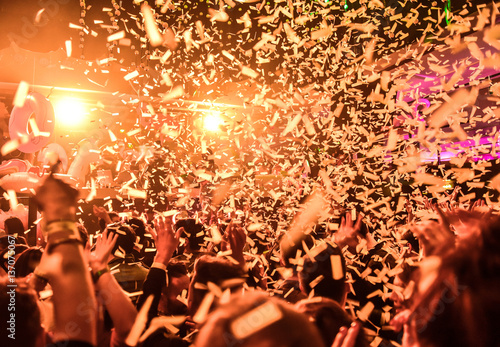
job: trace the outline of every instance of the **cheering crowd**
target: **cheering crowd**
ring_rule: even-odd
[[[500,221],[481,200],[464,210],[454,200],[454,194],[438,206],[426,201],[427,217],[415,216],[409,203],[406,223],[397,225],[385,236],[368,225],[367,216],[351,211],[344,212],[339,223],[320,216],[331,212],[327,195],[314,193],[306,199],[286,230],[276,231],[266,224],[251,223],[252,208],[246,208],[244,213],[212,213],[204,215],[186,211],[174,214],[159,211],[123,218],[101,206],[94,206],[94,213],[99,219],[101,229],[94,235],[77,222],[78,191],[51,175],[37,191],[36,198],[42,213],[43,247],[27,244],[22,228],[13,217],[5,223],[5,235],[1,240],[2,277],[0,295],[2,321],[10,325],[0,333],[3,346],[257,346],[498,346],[500,342],[499,322],[500,318]]]
[[[85,80],[118,98],[128,111],[115,112],[98,99],[92,101],[95,113],[75,151],[68,171],[56,163],[69,161],[64,148],[55,144],[70,135],[52,132],[55,120],[34,121],[32,111],[16,111],[27,119],[16,123],[4,103],[2,152],[4,196],[16,210],[16,192],[36,200],[41,217],[35,221],[37,233],[15,216],[6,219],[0,232],[0,346],[17,347],[143,347],[166,346],[227,347],[392,347],[500,347],[500,239],[498,153],[500,34],[497,23],[498,5],[488,4],[412,1],[191,1],[183,2],[109,1],[102,7],[80,0],[77,20],[68,27],[78,33],[80,61],[71,65],[71,40],[65,41],[67,61],[48,62],[63,72],[80,66]],[[47,156],[32,135],[29,151],[21,149],[30,130],[62,150]],[[105,55],[84,58],[86,37],[104,39]],[[61,0],[56,10],[42,8],[33,13],[37,25],[43,16],[63,9]],[[109,83],[132,88],[133,93],[104,88]],[[22,101],[33,97],[25,81]],[[48,96],[38,93],[38,98],[51,106]],[[52,127],[51,132],[38,129],[37,123]],[[27,132],[24,137],[12,138],[20,130]],[[72,121],[72,110],[62,116]]]

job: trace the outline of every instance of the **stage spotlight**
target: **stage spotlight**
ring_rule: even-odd
[[[207,113],[204,117],[203,122],[203,126],[205,130],[215,132],[220,130],[220,126],[223,125],[224,121],[221,116],[220,112],[213,111],[209,113]]]
[[[85,118],[86,113],[86,109],[83,103],[77,99],[71,98],[65,98],[54,101],[54,110],[57,122],[59,124],[63,126],[76,126],[83,125]]]

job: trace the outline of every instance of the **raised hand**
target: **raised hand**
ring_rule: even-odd
[[[108,230],[105,230],[97,240],[95,250],[90,254],[89,259],[89,264],[93,272],[96,272],[106,268],[109,258],[118,238],[118,234],[109,232]]]
[[[449,196],[447,193],[448,199],[449,197],[450,204],[456,202],[459,192],[460,194],[461,188],[460,186],[455,186],[454,190],[453,191]]]
[[[99,206],[93,205],[93,211],[94,215],[101,219],[103,219],[106,223],[107,224],[111,224],[112,222],[105,208]]]
[[[78,237],[74,221],[76,216],[76,206],[79,192],[64,182],[50,175],[37,191],[36,199],[45,221],[48,243],[47,251],[43,255],[37,270],[49,281],[53,291],[52,299],[54,311],[53,343],[67,342],[71,339],[88,343],[95,346],[97,341],[96,332],[96,305],[90,275],[88,271],[88,266],[84,260],[83,253]],[[68,322],[72,323],[73,329],[68,329]]]
[[[406,199],[405,206],[407,213],[407,223],[411,223],[414,219],[413,207],[410,199]]]
[[[74,220],[75,216],[78,197],[78,191],[63,181],[50,175],[50,176],[46,178],[43,184],[37,189],[36,198],[39,208],[44,214],[45,221],[48,222],[56,220]]]
[[[354,322],[349,329],[342,327],[339,331],[331,347],[354,347],[356,342],[357,337],[361,327],[360,323]]]
[[[431,220],[421,222],[412,226],[412,231],[417,237],[422,245],[426,256],[439,253],[446,248],[453,247],[454,243],[454,235],[450,228],[450,222],[443,211],[435,205],[432,205],[433,209],[438,213],[439,219],[439,223]]]
[[[484,199],[478,199],[470,206],[469,211],[474,212],[482,213],[486,214],[490,214],[491,213],[491,209],[490,208],[486,203]]]
[[[228,245],[232,252],[232,257],[236,260],[241,264],[244,264],[244,259],[243,250],[246,244],[246,235],[245,230],[241,227],[235,225],[232,219],[226,230],[224,237],[226,248],[226,250]]]
[[[171,219],[160,216],[154,220],[156,238],[155,239],[157,251],[157,254],[155,258],[155,262],[160,262],[167,265],[178,246],[179,245],[180,237],[184,231],[184,228],[180,228],[174,233]]]
[[[481,224],[486,220],[491,219],[491,210],[481,199],[474,202],[471,206],[469,210],[459,209],[453,209],[445,214],[446,216],[459,238],[466,238],[473,235],[480,235],[481,231]]]
[[[357,236],[361,228],[362,216],[358,216],[356,221],[357,222],[353,223],[352,216],[350,212],[346,212],[345,217],[342,217],[340,226],[338,230],[334,235],[334,240],[342,249],[345,245],[356,246],[353,244],[358,242]]]

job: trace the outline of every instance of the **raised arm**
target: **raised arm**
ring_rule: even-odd
[[[47,235],[47,248],[38,267],[37,271],[50,282],[53,292],[54,319],[53,342],[65,344],[69,341],[79,341],[96,346],[96,305],[90,276],[83,255],[83,247],[79,239],[79,234],[75,225],[77,196],[78,192],[62,181],[49,176],[38,190],[36,197],[43,215],[45,228]]]
[[[157,251],[154,261],[145,281],[143,287],[143,293],[138,302],[138,308],[140,309],[148,297],[153,295],[153,301],[148,314],[149,321],[157,315],[158,305],[160,301],[162,289],[167,285],[166,274],[166,269],[174,252],[179,244],[180,236],[184,230],[184,228],[179,228],[175,234],[172,227],[172,222],[170,218],[166,218],[160,217],[155,220],[155,229],[153,233],[155,240]]]
[[[113,275],[109,272],[108,263],[109,257],[118,237],[118,234],[111,235],[107,230],[97,239],[95,251],[90,256],[89,263],[91,268],[94,284],[96,288],[99,300],[103,303],[111,317],[115,329],[115,333],[120,341],[124,341],[133,325],[137,314],[135,307],[118,283]]]
[[[103,220],[106,224],[107,225],[112,224],[112,222],[105,208],[94,205],[93,206],[93,211],[94,215]]]
[[[226,250],[231,249],[232,252],[231,257],[237,261],[240,265],[244,266],[245,262],[243,251],[246,244],[246,234],[244,229],[234,224],[233,219],[229,224],[226,230],[223,240],[224,240],[223,247]]]

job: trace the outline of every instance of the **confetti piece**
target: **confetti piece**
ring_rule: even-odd
[[[344,274],[342,266],[342,263],[340,255],[332,255],[330,256],[332,271],[332,278],[335,280],[340,280],[344,278]]]
[[[124,78],[127,82],[128,81],[138,76],[139,76],[139,72],[137,70],[132,72],[124,76]]]
[[[143,331],[146,326],[148,319],[148,313],[154,298],[151,294],[145,301],[139,312],[131,329],[125,341],[128,346],[136,346]]]
[[[314,136],[316,133],[314,126],[310,119],[307,115],[303,115],[302,118],[302,120],[306,129],[307,134],[310,136]]]
[[[459,197],[459,199],[458,199],[461,204],[468,201],[473,200],[476,198],[476,193],[474,192],[470,193]]]
[[[291,120],[283,131],[281,135],[281,136],[285,136],[286,135],[294,129],[299,123],[302,118],[302,115],[298,114]]]
[[[284,29],[288,39],[290,41],[293,43],[297,44],[300,42],[300,38],[298,37],[296,33],[292,28],[289,23],[284,23]]]
[[[364,322],[365,321],[367,321],[371,313],[375,307],[373,303],[371,302],[367,302],[364,307],[359,311],[357,315],[358,319]]]
[[[84,27],[70,23],[69,24],[69,28],[73,29],[77,29],[82,30],[84,29]]]
[[[225,50],[223,50],[222,53],[223,55],[232,61],[236,60],[235,59],[235,58],[232,54]]]
[[[30,118],[28,122],[31,128],[34,137],[40,136],[41,133],[36,122],[35,118]]]
[[[240,339],[245,339],[268,326],[280,320],[283,316],[278,306],[272,302],[267,302],[235,319],[230,325],[231,330],[235,338]]]
[[[146,34],[149,39],[151,45],[154,47],[160,46],[163,42],[163,38],[159,31],[158,27],[155,20],[153,11],[150,6],[145,3],[141,5],[141,12],[143,16]]]
[[[13,102],[14,106],[19,107],[23,107],[27,97],[29,89],[29,85],[26,81],[21,81],[18,86]]]
[[[163,95],[162,100],[165,101],[166,101],[179,98],[183,96],[184,94],[184,90],[182,86],[181,85],[177,85],[179,86],[176,86],[169,92]]]
[[[141,129],[137,128],[139,129],[135,129],[127,132],[127,136],[131,137],[132,136],[139,134],[141,131]]]
[[[221,22],[226,22],[229,20],[229,16],[221,7],[221,10],[219,11],[212,8],[209,8],[209,13],[212,22],[218,21]]]
[[[111,142],[116,142],[117,140],[116,136],[114,134],[111,130],[112,129],[108,129],[108,132],[110,139]]]
[[[193,321],[200,324],[204,322],[209,312],[215,297],[215,296],[212,292],[208,292],[204,297],[197,311],[193,317]]]
[[[210,232],[212,237],[212,241],[217,245],[221,243],[222,241],[222,236],[217,226],[216,225],[212,225],[210,228]]]
[[[121,40],[121,39],[125,38],[125,31],[121,30],[123,31],[118,32],[108,36],[107,39],[108,42]]]
[[[491,179],[489,186],[494,189],[495,189],[500,192],[500,174],[499,174],[495,176]]]
[[[44,15],[45,9],[46,8],[43,8],[41,9],[36,13],[34,21],[35,24],[39,24],[41,20],[43,13]]]
[[[258,78],[259,74],[257,72],[250,68],[245,66],[242,66],[241,70],[242,74],[247,76],[253,79],[254,79]]]
[[[148,328],[141,336],[138,343],[143,343],[147,338],[160,329],[164,328],[170,333],[176,335],[180,330],[174,325],[180,325],[186,321],[186,316],[160,316],[152,319]]]
[[[8,141],[2,146],[1,151],[1,155],[4,156],[16,150],[19,146],[20,145],[19,140],[15,139],[17,140],[10,140]]]
[[[393,151],[396,147],[398,140],[398,135],[396,130],[394,129],[390,129],[388,137],[386,149],[388,152]]]
[[[254,232],[259,230],[263,228],[266,225],[263,223],[252,223],[247,226],[247,230],[250,232]]]
[[[323,277],[325,276],[321,275],[319,276],[310,282],[310,284],[309,284],[311,288],[317,287],[315,286],[317,285],[325,278]]]
[[[8,199],[10,208],[13,212],[15,210],[18,205],[18,201],[16,193],[14,190],[7,190]]]
[[[430,117],[429,121],[429,125],[434,128],[439,128],[447,124],[446,116],[447,117],[451,115],[460,109],[463,105],[472,105],[474,104],[478,94],[477,88],[472,88],[471,91],[465,89],[461,89],[456,92],[449,98],[447,102],[437,109]]]
[[[312,31],[311,34],[311,39],[313,40],[317,40],[329,37],[333,32],[332,28],[329,25],[328,27]]]
[[[72,53],[72,42],[71,40],[67,40],[65,41],[65,45],[66,53],[67,57],[71,57]]]
[[[124,193],[130,197],[141,199],[146,199],[147,197],[147,193],[146,191],[142,191],[137,189],[128,188],[124,190]]]

